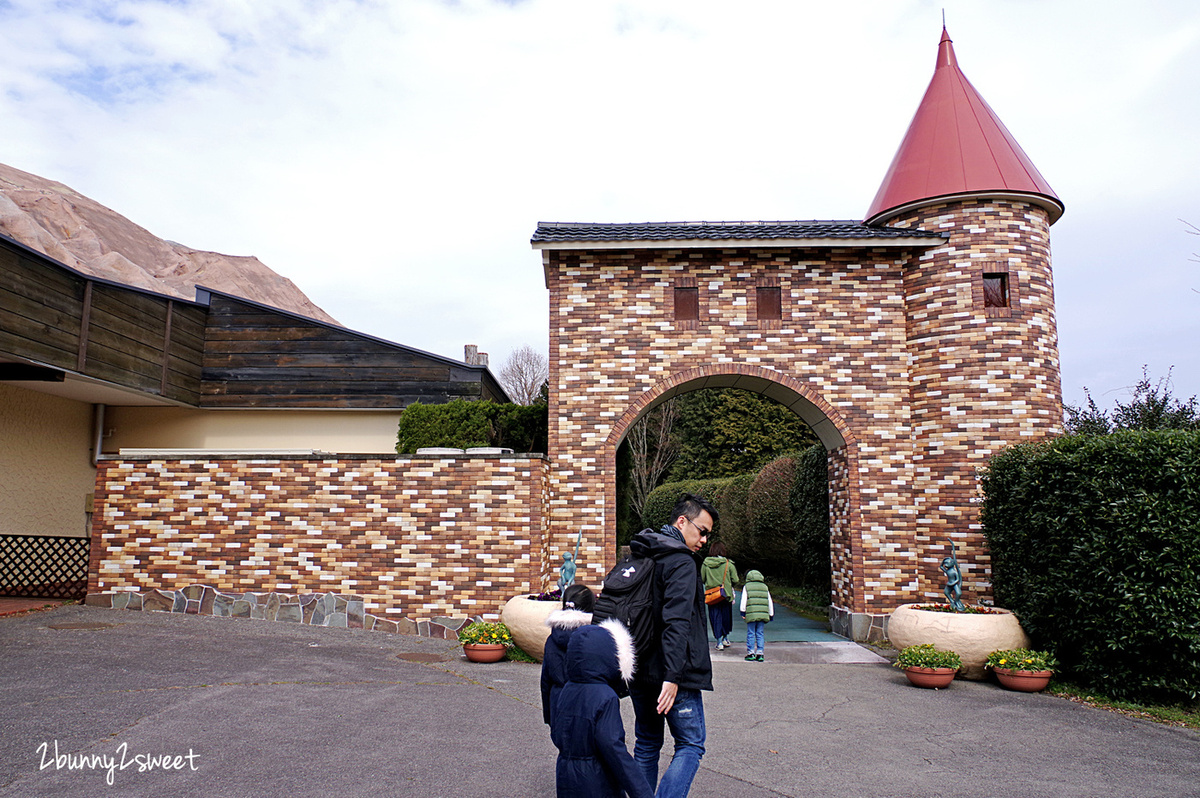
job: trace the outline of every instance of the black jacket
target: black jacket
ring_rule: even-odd
[[[712,669],[708,644],[708,632],[704,589],[694,554],[680,538],[647,529],[634,535],[629,544],[632,557],[652,557],[656,560],[655,585],[655,599],[660,611],[658,621],[660,625],[659,645],[646,652],[638,651],[639,665],[633,682],[636,689],[658,692],[663,681],[670,681],[685,689],[712,690]],[[669,532],[679,533],[671,527]]]

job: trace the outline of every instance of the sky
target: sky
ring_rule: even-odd
[[[1128,398],[1145,365],[1154,380],[1170,374],[1174,396],[1200,395],[1200,238],[1185,222],[1200,225],[1200,6],[1195,0],[940,0],[744,0],[194,0],[0,0],[0,162],[70,186],[160,236],[198,249],[258,257],[346,326],[364,333],[461,360],[465,343],[490,353],[493,372],[520,345],[547,348],[548,302],[539,256],[528,243],[539,221],[603,222],[863,219],[933,73],[944,13],[962,71],[1000,117],[1067,207],[1051,231],[1064,401],[1079,405],[1086,389],[1103,409]]]

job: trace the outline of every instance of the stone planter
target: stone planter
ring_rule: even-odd
[[[961,674],[963,678],[979,681],[986,679],[984,664],[991,651],[1006,649],[1027,648],[1030,642],[1015,616],[1009,610],[997,609],[985,614],[953,613],[916,609],[920,605],[904,604],[893,611],[888,622],[888,638],[894,647],[902,649],[910,645],[933,643],[938,649],[955,651],[962,659]]]
[[[551,631],[545,624],[546,618],[553,612],[561,608],[561,601],[542,601],[536,600],[527,595],[513,597],[507,602],[501,612],[501,620],[508,627],[515,642],[520,648],[540,662],[543,658],[545,643]]]

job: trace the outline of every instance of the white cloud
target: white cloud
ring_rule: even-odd
[[[767,0],[735,6],[704,0],[460,2],[361,0],[199,0],[195,2],[14,0],[0,8],[0,116],[5,122],[0,161],[70,185],[162,236],[199,248],[259,256],[351,328],[455,357],[473,342],[499,359],[523,342],[544,346],[547,322],[540,259],[527,245],[536,222],[775,218],[858,218],[865,212],[933,71],[943,6],[926,0],[840,4]],[[1196,362],[1200,267],[1186,260],[1198,247],[1176,218],[1200,221],[1200,153],[1194,145],[1200,89],[1200,10],[1188,1],[1128,4],[1057,0],[1043,3],[965,4],[946,9],[960,64],[1067,204],[1067,214],[1053,231],[1065,394],[1069,402],[1134,382],[1144,362],[1160,373],[1173,363],[1179,392],[1200,394],[1200,363]]]

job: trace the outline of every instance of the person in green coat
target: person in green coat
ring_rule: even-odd
[[[747,623],[747,653],[744,660],[762,662],[765,654],[765,624],[773,619],[774,612],[773,601],[761,573],[752,569],[746,576],[739,607],[741,615]]]
[[[739,579],[736,567],[727,557],[726,547],[718,540],[710,546],[709,555],[704,560],[701,567],[701,574],[706,590],[717,587],[723,587],[726,598],[713,604],[708,604],[708,612],[714,638],[717,640],[717,650],[722,650],[730,645],[728,636],[732,629],[732,610],[735,594],[733,585]]]

